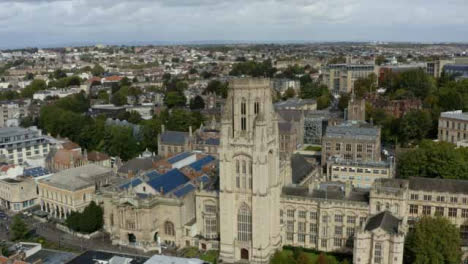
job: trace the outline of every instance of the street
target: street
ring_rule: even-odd
[[[25,216],[23,215],[22,217],[31,232],[33,236],[43,237],[48,241],[53,242],[61,248],[64,247],[79,252],[83,252],[87,250],[92,250],[111,251],[137,255],[151,256],[155,253],[146,253],[130,248],[112,245],[108,235],[104,234],[99,237],[91,239],[80,238],[57,229],[54,224],[48,222],[44,223],[40,222],[32,217]],[[0,239],[2,240],[9,241],[11,232],[10,228],[12,221],[12,217],[7,216],[0,220]]]

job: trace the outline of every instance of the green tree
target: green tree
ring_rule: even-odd
[[[160,118],[154,117],[152,119],[148,120],[144,120],[142,123],[143,138],[143,142],[144,148],[146,148],[153,152],[157,152],[158,149],[157,144],[157,137],[160,132],[161,126],[161,122]]]
[[[301,251],[296,258],[296,264],[310,264],[311,262],[311,261],[308,255],[302,251]]]
[[[77,232],[86,233],[91,233],[96,231],[102,228],[103,224],[103,209],[99,206],[93,201],[81,212],[83,213],[73,212],[67,217],[66,224],[69,228]]]
[[[406,144],[413,141],[419,141],[425,138],[428,134],[431,129],[432,125],[432,120],[430,115],[427,111],[421,110],[416,110],[410,112],[403,116],[400,123],[399,132],[400,137],[399,137],[401,144]]]
[[[102,76],[105,71],[103,67],[98,64],[95,64],[91,71],[92,75],[95,76]]]
[[[165,97],[164,100],[165,105],[169,108],[174,108],[172,107],[180,106],[182,107],[186,105],[186,99],[184,95],[178,92],[174,91],[172,92],[168,92]]]
[[[322,252],[321,252],[316,261],[316,264],[326,264],[328,263],[326,255]]]
[[[22,239],[24,239],[29,231],[27,226],[19,214],[18,214],[14,216],[13,221],[11,228],[12,232],[12,238],[14,241]]]
[[[127,120],[127,121],[131,123],[136,124],[140,123],[142,120],[142,118],[140,114],[136,111],[130,111],[129,116]]]
[[[403,178],[407,178],[416,175],[420,177],[454,179],[463,179],[468,180],[468,176],[466,172],[468,171],[468,148],[458,148],[453,144],[445,142],[434,142],[430,140],[422,140],[418,147],[398,155],[397,169],[398,177]]]
[[[456,264],[461,263],[461,242],[459,229],[447,219],[442,217],[437,217],[435,218],[426,216],[417,221],[412,232],[411,230],[406,239],[405,244],[404,257],[405,263],[418,264],[424,264],[428,263],[435,264]]]
[[[205,105],[205,103],[202,97],[198,95],[197,96],[191,99],[190,102],[190,109],[194,110],[199,109],[204,109]]]
[[[348,107],[348,103],[350,99],[351,98],[349,94],[342,94],[339,99],[338,104],[338,108],[342,111]]]
[[[296,93],[294,89],[290,87],[290,88],[287,89],[284,94],[283,98],[286,99],[295,97]]]
[[[36,92],[47,89],[47,85],[45,81],[43,80],[37,79],[35,80],[34,80],[27,86],[21,91],[21,96],[24,98],[32,98],[35,92]]]
[[[375,64],[380,66],[381,65],[386,62],[386,60],[385,56],[381,55],[378,55],[375,59]]]
[[[114,93],[111,98],[110,102],[115,105],[117,106],[121,106],[127,104],[127,97],[126,93],[122,92],[121,93],[119,89],[119,92]]]
[[[373,73],[368,76],[369,77],[363,78],[358,78],[354,83],[354,92],[357,98],[362,98],[368,93],[374,92],[377,88],[377,76]]]
[[[228,83],[226,82],[222,82],[218,80],[211,80],[208,84],[206,88],[203,93],[203,94],[214,93],[217,95],[222,97],[225,98],[227,97],[228,89]]]

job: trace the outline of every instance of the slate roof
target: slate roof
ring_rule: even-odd
[[[177,154],[177,155],[172,157],[166,160],[170,163],[173,164],[182,160],[192,155],[194,155],[193,153],[189,152],[182,152],[184,153]]]
[[[194,190],[195,190],[195,186],[191,184],[188,184],[183,187],[173,192],[174,195],[178,197],[180,197],[184,196],[190,192]]]
[[[147,173],[146,172],[146,176],[147,176],[149,181],[154,179],[162,175],[156,171],[151,171]]]
[[[170,192],[179,186],[188,182],[190,180],[184,174],[177,169],[173,169],[166,173],[147,182],[152,188],[158,192],[164,191],[162,192],[164,193],[168,193]]]
[[[300,121],[300,120],[302,116],[302,111],[296,110],[291,110],[281,109],[283,110],[278,110],[276,111],[282,120],[290,122],[293,121]]]
[[[160,137],[160,141],[163,143],[173,145],[181,145],[185,144],[186,139],[188,139],[189,135],[189,133],[187,132],[173,131],[166,131],[163,133],[161,133]]]
[[[219,145],[220,143],[220,139],[218,138],[209,138],[207,139],[203,142],[207,145]]]
[[[135,158],[133,159],[128,161],[119,168],[118,171],[120,173],[127,173],[131,171],[135,173],[140,171],[144,171],[149,170],[153,168],[153,159],[151,158]]]
[[[189,165],[190,167],[196,171],[201,171],[203,167],[211,162],[216,159],[214,157],[209,155],[209,156],[204,157],[201,159],[197,161],[196,161]]]
[[[121,185],[120,188],[121,189],[126,189],[130,187],[130,186],[134,187],[142,183],[142,180],[138,178],[134,179],[132,179],[132,180],[126,183]]]
[[[414,190],[427,191],[446,192],[451,193],[468,194],[468,181],[466,180],[445,179],[435,178],[409,177],[409,189]]]
[[[340,200],[344,200],[360,202],[368,202],[369,193],[366,191],[359,191],[355,190],[351,191],[348,197],[345,197],[345,193],[343,191],[334,189],[322,190],[314,190],[310,194],[308,187],[286,186],[282,188],[282,194],[288,196],[298,196],[307,198],[318,199]]]
[[[281,133],[288,133],[288,135],[291,131],[293,127],[291,123],[287,122],[279,122],[278,125],[280,134]]]
[[[313,165],[308,162],[307,161],[302,155],[298,154],[294,154],[291,158],[292,176],[292,182],[296,184],[301,182],[301,180],[305,177],[314,169]]]
[[[357,125],[343,124],[345,125],[333,126],[327,126],[326,131],[325,137],[330,138],[353,138],[369,140],[375,140],[379,133],[379,128],[366,126]]]
[[[374,230],[378,228],[381,228],[390,234],[394,234],[398,233],[398,228],[400,221],[400,220],[387,211],[384,211],[370,218],[367,223],[365,227],[365,230],[370,231]]]

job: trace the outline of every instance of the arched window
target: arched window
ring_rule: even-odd
[[[172,222],[166,221],[164,225],[165,234],[169,236],[175,236],[174,224]]]
[[[250,208],[245,204],[243,204],[240,208],[238,212],[237,220],[238,224],[238,240],[241,241],[251,241],[252,235],[252,218]]]
[[[244,131],[246,130],[246,104],[244,100],[241,104],[241,130]]]

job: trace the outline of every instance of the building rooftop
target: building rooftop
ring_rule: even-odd
[[[384,211],[370,218],[367,222],[365,228],[365,230],[370,231],[380,228],[390,234],[394,234],[398,233],[398,231],[399,225],[401,221],[390,213],[391,212],[385,211]]]
[[[371,126],[367,124],[362,124],[349,122],[336,126],[328,126],[326,130],[325,138],[353,139],[372,140],[376,140],[380,133],[380,128]]]
[[[431,191],[437,192],[441,192],[463,194],[468,194],[468,180],[443,179],[437,178],[409,177],[409,190],[415,190],[433,192]]]
[[[173,131],[166,131],[160,134],[160,139],[162,143],[172,145],[182,145],[185,143],[189,136],[189,133],[187,132]]]
[[[309,173],[313,171],[314,167],[314,166],[307,161],[304,157],[303,155],[297,154],[293,154],[291,157],[292,178],[292,182],[296,184],[300,183]]]
[[[343,200],[359,202],[369,202],[369,192],[355,189],[353,190],[346,196],[344,190],[337,188],[332,187],[323,189],[315,189],[310,192],[308,187],[290,186],[285,186],[282,190],[282,194],[288,196],[295,196],[313,199],[338,200]]]
[[[442,118],[448,118],[461,120],[466,121],[468,121],[468,112],[463,113],[462,110],[458,110],[456,111],[442,112],[441,115]]]
[[[92,186],[95,184],[92,178],[93,177],[113,172],[108,168],[103,167],[93,164],[88,164],[83,166],[64,170],[54,174],[48,178],[40,180],[40,182],[59,188],[70,190],[72,191]]]
[[[161,255],[155,255],[148,260],[143,264],[201,264],[205,263],[204,261],[199,259],[193,258],[185,258],[169,256]]]

